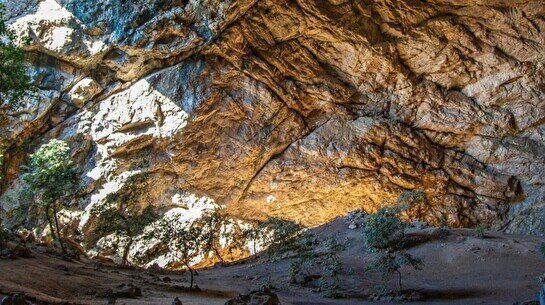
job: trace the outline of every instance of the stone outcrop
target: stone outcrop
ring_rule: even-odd
[[[60,138],[69,142],[87,185],[82,210],[102,202],[108,193],[123,190],[125,178],[134,175],[144,176],[149,189],[143,202],[167,209],[178,204],[176,199],[191,194],[226,206],[235,218],[261,218],[271,215],[298,220],[313,226],[360,207],[369,212],[393,203],[402,191],[421,189],[426,195],[426,204],[415,210],[415,217],[428,222],[470,227],[480,223],[514,232],[543,234],[545,211],[545,7],[540,0],[343,1],[325,0],[270,0],[136,1],[46,0],[6,1],[10,26],[20,35],[32,38],[28,54],[29,71],[40,86],[39,97],[29,99],[21,118],[4,123],[0,131],[6,151],[5,171],[10,182],[0,199],[5,210],[21,204],[14,192],[20,185],[17,178],[29,152],[49,138]],[[82,212],[80,227],[84,232],[89,216]]]

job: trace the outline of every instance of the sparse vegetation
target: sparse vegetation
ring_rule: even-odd
[[[10,234],[4,227],[3,223],[3,219],[1,217],[0,220],[0,246],[7,242],[10,238]]]
[[[290,282],[294,284],[306,285],[308,283],[313,280],[311,270],[314,267],[318,265],[318,257],[315,248],[320,244],[314,235],[306,231],[301,236],[298,241],[297,253],[297,257],[291,261],[289,270]]]
[[[477,237],[482,238],[486,237],[485,236],[485,226],[482,224],[478,224],[475,229],[475,234],[476,232]]]
[[[305,227],[293,221],[283,219],[276,217],[270,217],[265,221],[256,223],[255,225],[247,229],[243,230],[242,235],[244,240],[253,241],[254,253],[256,253],[256,245],[258,244],[265,249],[268,254],[272,254],[279,253],[294,249],[297,245],[298,237],[305,229]]]
[[[398,214],[404,208],[400,207],[393,207],[389,208],[382,208],[377,212],[366,217],[364,228],[365,237],[367,245],[370,251],[378,254],[366,269],[369,270],[379,270],[382,274],[382,280],[384,285],[394,274],[398,273],[398,286],[400,293],[403,289],[402,282],[402,275],[399,269],[406,264],[417,270],[421,268],[422,260],[409,254],[406,249],[408,238],[405,232],[407,224],[398,218]]]
[[[339,291],[340,287],[340,281],[339,277],[343,270],[343,266],[341,260],[340,262],[339,253],[344,250],[344,247],[340,244],[331,236],[326,242],[326,252],[324,256],[324,261],[322,262],[323,268],[323,272],[320,279],[320,290],[322,291],[322,295],[327,298],[338,298],[342,296]]]
[[[22,99],[30,93],[36,90],[32,84],[30,77],[26,74],[23,63],[25,50],[15,44],[17,38],[14,32],[9,29],[5,23],[4,19],[5,11],[5,6],[0,3],[0,120],[6,115],[8,111],[19,106]],[[22,42],[29,43],[26,37]]]
[[[58,140],[51,140],[50,142],[41,146],[35,153],[30,156],[30,164],[27,169],[29,171],[23,175],[22,179],[28,186],[34,200],[40,209],[46,216],[53,237],[55,237],[55,231],[63,253],[67,254],[63,244],[57,212],[63,207],[67,207],[77,193],[79,186],[79,175],[78,168],[74,162],[70,159],[70,150],[68,146],[65,142]]]

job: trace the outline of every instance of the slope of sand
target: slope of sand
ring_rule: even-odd
[[[109,289],[116,290],[119,285],[133,283],[142,288],[143,296],[137,299],[120,299],[117,304],[162,304],[169,305],[174,297],[180,297],[184,305],[212,305],[221,304],[238,293],[270,283],[277,288],[282,304],[303,305],[348,304],[383,304],[366,300],[379,280],[378,274],[364,271],[363,265],[371,256],[366,253],[362,237],[358,229],[350,231],[346,222],[340,219],[314,230],[319,237],[334,236],[347,247],[342,256],[344,271],[341,280],[343,292],[348,298],[335,300],[324,299],[311,288],[294,287],[288,284],[289,258],[270,261],[252,258],[229,267],[217,267],[198,271],[197,284],[205,291],[200,293],[186,293],[179,287],[187,283],[188,275],[181,273],[156,273],[110,267],[90,261],[69,262],[41,252],[39,248],[34,249],[35,258],[11,260],[0,260],[0,293],[17,292],[23,291],[39,300],[55,304],[66,302],[74,304],[105,304],[104,293]],[[404,283],[406,288],[419,289],[428,296],[424,304],[512,304],[517,301],[535,300],[540,286],[539,276],[545,274],[545,258],[539,254],[536,246],[545,239],[536,237],[506,235],[488,232],[486,238],[475,237],[474,231],[465,229],[448,230],[448,234],[438,234],[438,229],[425,229],[411,233],[421,241],[409,251],[424,259],[424,268],[420,271],[404,269]],[[170,282],[163,281],[163,277],[170,277]],[[391,288],[396,283],[392,279]]]

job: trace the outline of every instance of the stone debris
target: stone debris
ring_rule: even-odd
[[[242,294],[237,297],[226,302],[225,305],[279,305],[281,304],[278,297],[275,293],[271,292],[266,286],[261,289],[252,291],[246,294]]]

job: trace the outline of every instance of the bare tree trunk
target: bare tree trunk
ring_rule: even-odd
[[[55,230],[53,226],[53,222],[51,218],[50,211],[51,213],[51,205],[47,205],[46,208],[46,216],[50,230],[50,235],[54,241],[55,237],[56,239]]]
[[[186,261],[185,263],[184,263],[186,267],[190,273],[190,290],[194,289],[193,288],[194,280],[194,271],[189,265]]]
[[[121,266],[125,267],[126,265],[127,267],[128,255],[133,242],[132,238],[130,238],[126,246],[124,247],[122,259]]]
[[[57,235],[62,251],[65,254],[67,254],[66,250],[65,250],[63,242],[61,236],[60,232],[58,219],[57,214],[57,212],[55,204],[53,204],[53,211],[55,223]]]
[[[398,270],[395,271],[398,273],[398,278],[399,292],[401,292],[403,290],[402,285],[402,276],[400,271]]]
[[[220,254],[219,250],[215,247],[213,247],[214,251],[216,255],[219,259],[222,265],[224,264],[224,260],[222,256]]]

